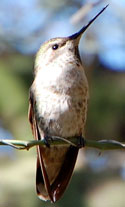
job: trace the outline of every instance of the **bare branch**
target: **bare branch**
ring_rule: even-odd
[[[113,140],[100,140],[98,141],[86,139],[86,141],[84,138],[84,147],[87,148],[95,148],[101,150],[114,150],[121,149],[125,150],[125,143],[123,143]],[[45,145],[45,141],[43,140],[31,140],[27,141],[17,140],[13,140],[1,139],[0,141],[0,145],[7,145],[16,149],[21,150],[28,150],[33,147],[36,146],[41,145]],[[77,147],[78,145],[78,140],[74,137],[70,138],[70,141],[68,138],[68,140],[64,138],[60,137],[52,136],[53,137],[49,138],[49,141],[48,141],[50,145],[72,145]]]

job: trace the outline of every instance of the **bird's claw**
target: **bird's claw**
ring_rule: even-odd
[[[85,145],[84,138],[82,136],[78,136],[77,139],[78,140],[77,147],[79,148],[83,148]]]
[[[50,148],[50,143],[48,143],[53,141],[52,137],[51,137],[47,135],[44,137],[44,142],[46,146],[46,147]]]

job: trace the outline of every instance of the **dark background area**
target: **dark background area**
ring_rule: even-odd
[[[96,1],[84,0],[52,0],[24,0],[20,1],[16,0],[1,0],[0,3],[0,139],[14,139],[27,140],[32,139],[31,131],[27,116],[28,108],[28,98],[29,88],[32,83],[33,77],[33,68],[35,55],[41,44],[45,41],[53,37],[70,35],[78,30],[85,24],[99,11],[109,2],[109,6],[106,10],[87,31],[80,42],[80,52],[83,64],[88,78],[90,90],[90,96],[86,129],[86,138],[98,140],[103,139],[114,139],[125,143],[125,37],[124,33],[125,29],[125,1],[109,0]],[[66,206],[93,207],[125,207],[125,156],[123,151],[110,151],[102,152],[91,149],[81,150],[71,182],[62,199],[54,205],[47,202],[43,202],[38,199],[35,192],[35,182],[36,152],[34,148],[29,151],[17,151],[7,147],[0,147],[0,207],[5,207],[9,206],[18,207],[28,206],[32,207],[49,206],[57,206],[62,207]]]

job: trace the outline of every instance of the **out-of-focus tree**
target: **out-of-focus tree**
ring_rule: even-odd
[[[34,56],[42,43],[50,38],[58,36],[68,36],[80,29],[87,22],[104,6],[109,2],[109,6],[105,11],[86,32],[80,43],[80,52],[86,71],[89,80],[90,92],[90,96],[86,134],[86,138],[102,139],[109,138],[117,139],[121,141],[125,141],[125,76],[124,72],[125,68],[125,43],[124,39],[125,15],[125,0],[98,1],[88,0],[60,0],[62,1],[54,0],[1,0],[0,3],[0,120],[1,127],[7,129],[5,130],[0,130],[0,137],[8,138],[8,129],[15,139],[31,139],[32,137],[27,117],[28,105],[28,91],[32,81]],[[121,152],[113,153],[107,153],[100,157],[97,156],[97,152],[87,151],[86,157],[82,157],[81,164],[87,166],[84,170],[77,165],[76,172],[69,189],[65,194],[63,199],[59,202],[58,206],[66,206],[67,204],[72,206],[87,207],[103,206],[107,189],[105,184],[111,188],[112,195],[117,198],[118,206],[123,206],[125,202],[124,197],[120,197],[124,192],[124,184],[120,176],[124,179],[125,172],[124,161],[124,157]],[[13,154],[15,159],[3,161],[3,155],[0,161],[0,206],[12,206],[21,207],[27,205],[32,207],[41,206],[41,203],[36,197],[35,190],[33,192],[33,184],[35,187],[35,158],[34,151],[27,152],[20,152]],[[88,12],[84,13],[75,24],[71,20],[74,15],[80,16],[80,10],[85,6],[89,8]],[[106,202],[112,206],[117,202],[112,198],[107,196]],[[103,202],[97,200],[100,196]],[[42,203],[45,206],[51,206],[48,204]],[[97,5],[91,7],[86,5]],[[101,186],[99,191],[97,186]],[[112,189],[116,189],[115,193]],[[8,154],[12,151],[8,151]]]

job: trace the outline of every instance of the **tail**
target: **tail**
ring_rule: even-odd
[[[57,148],[56,146],[53,150],[53,148],[42,147],[38,147],[37,167],[36,178],[36,187],[37,193],[40,199],[45,200],[50,200],[53,202],[55,202],[60,199],[60,198],[63,194],[68,184],[72,174],[75,164],[78,152],[78,148],[76,147],[71,146],[69,147],[61,147]],[[53,151],[55,151],[54,157],[54,161],[53,158],[51,155],[53,155]]]

